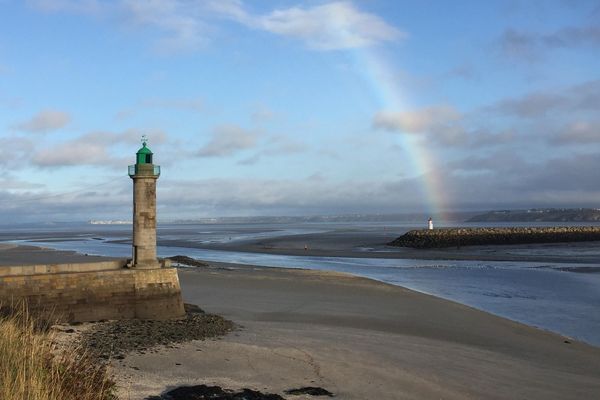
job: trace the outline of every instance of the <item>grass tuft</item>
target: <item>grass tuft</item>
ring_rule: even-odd
[[[106,366],[88,355],[81,347],[70,347],[56,351],[53,339],[53,333],[28,313],[25,304],[12,308],[12,312],[0,314],[0,399],[5,400],[114,400],[114,383],[109,379]]]

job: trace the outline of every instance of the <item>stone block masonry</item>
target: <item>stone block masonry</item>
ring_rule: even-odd
[[[177,270],[171,267],[151,269],[133,269],[125,268],[126,260],[106,262],[78,264],[65,264],[5,267],[0,268],[0,300],[4,306],[25,299],[32,312],[51,316],[59,321],[70,322],[96,321],[106,319],[166,319],[184,317],[184,310]]]

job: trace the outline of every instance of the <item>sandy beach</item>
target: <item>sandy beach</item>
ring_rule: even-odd
[[[199,306],[207,312],[220,315],[234,322],[239,328],[222,338],[188,342],[180,345],[161,347],[151,352],[133,352],[121,360],[113,360],[110,367],[119,385],[121,399],[144,399],[181,385],[206,384],[231,389],[249,388],[267,393],[277,393],[288,399],[316,398],[305,395],[286,395],[285,390],[306,386],[322,387],[342,399],[576,399],[593,398],[600,390],[600,349],[571,339],[492,315],[472,308],[400,287],[339,273],[249,266],[210,262],[208,267],[179,269],[179,275],[185,301]],[[0,249],[0,263],[4,265],[85,261],[98,258],[62,251],[4,244]]]
[[[304,386],[317,386],[327,389],[341,399],[477,399],[574,399],[591,398],[600,391],[600,349],[444,300],[398,287],[342,274],[300,270],[285,270],[211,263],[211,267],[179,270],[185,301],[234,321],[241,328],[219,340],[194,341],[173,349],[163,348],[158,353],[132,354],[114,364],[114,372],[122,388],[123,399],[140,399],[183,384],[211,384],[233,389],[249,388],[283,395],[283,390]],[[312,398],[286,395],[293,399]]]

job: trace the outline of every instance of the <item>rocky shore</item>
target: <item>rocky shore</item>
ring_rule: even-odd
[[[100,359],[123,359],[127,353],[134,352],[141,354],[150,351],[156,351],[155,347],[160,345],[168,347],[193,340],[200,340],[224,335],[235,329],[235,325],[230,321],[216,315],[206,313],[195,305],[186,304],[186,317],[178,320],[140,320],[136,319],[100,322],[94,323],[92,328],[83,333],[81,339],[83,346],[89,354]]]
[[[454,228],[426,230],[411,230],[388,244],[389,246],[419,248],[439,248],[481,245],[499,245],[570,242],[600,241],[600,227],[584,226],[577,227],[546,227],[524,228]]]

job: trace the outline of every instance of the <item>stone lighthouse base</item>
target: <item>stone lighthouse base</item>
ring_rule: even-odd
[[[4,307],[24,299],[33,313],[43,313],[61,322],[76,322],[95,321],[105,319],[163,319],[180,318],[185,314],[177,272],[176,268],[132,269],[126,267],[127,260],[77,264],[59,264],[0,267],[0,301]]]

